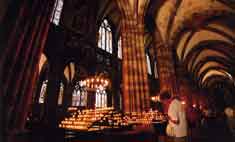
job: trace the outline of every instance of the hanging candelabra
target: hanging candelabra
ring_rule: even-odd
[[[102,90],[106,89],[109,84],[109,79],[108,79],[104,77],[95,75],[95,76],[87,78],[87,79],[81,81],[81,86],[83,86],[87,88],[88,89],[96,90],[98,89],[102,89]]]

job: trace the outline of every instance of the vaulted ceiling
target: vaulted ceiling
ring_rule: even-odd
[[[177,55],[180,63],[184,65],[188,72],[192,74],[201,87],[210,87],[210,86],[220,82],[229,81],[234,82],[233,76],[235,76],[235,57],[235,26],[230,23],[234,23],[235,13],[235,9],[229,5],[218,0],[205,0],[201,1],[195,0],[166,0],[162,5],[155,16],[155,22],[161,36],[163,42],[167,44],[176,49]]]
[[[235,3],[224,0],[119,0],[97,0],[97,25],[99,25],[103,18],[108,18],[111,23],[116,29],[116,33],[120,33],[120,22],[122,18],[128,18],[125,16],[134,16],[143,12],[145,16],[144,17],[146,30],[145,43],[146,46],[153,44],[157,44],[155,39],[161,39],[156,41],[169,45],[167,46],[175,49],[178,61],[184,66],[187,71],[191,74],[201,87],[209,87],[218,82],[229,81],[234,82],[235,74]],[[129,8],[133,13],[131,14],[125,12]],[[159,37],[154,37],[154,32],[158,32]],[[93,4],[93,1],[89,3]]]

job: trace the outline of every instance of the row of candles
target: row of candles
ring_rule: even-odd
[[[59,127],[67,129],[85,130],[89,131],[88,130],[94,122],[100,120],[100,122],[105,121],[106,118],[110,120],[114,120],[116,122],[107,121],[110,123],[115,126],[125,126],[128,124],[121,120],[121,115],[120,113],[116,113],[115,115],[114,109],[111,107],[104,107],[106,108],[91,109],[79,110],[75,112],[74,112],[70,118],[65,118],[59,125]],[[108,127],[106,126],[102,126],[97,129],[103,129]],[[105,117],[105,114],[112,114],[112,113],[114,114],[111,119],[111,116],[112,115],[106,115]]]
[[[164,116],[159,113],[155,111],[147,112],[135,112],[127,113],[123,114],[114,110],[114,108],[110,107],[104,107],[106,108],[92,109],[78,110],[73,113],[71,117],[67,118],[64,119],[59,125],[59,127],[67,129],[83,130],[87,130],[88,131],[91,129],[96,129],[95,128],[91,126],[94,125],[94,122],[100,122],[95,125],[97,125],[97,129],[96,130],[100,130],[102,129],[111,127],[112,128],[117,128],[130,125],[131,124],[150,124],[157,117],[162,120],[164,119]],[[109,126],[103,126],[102,122],[103,123],[107,123],[105,124]]]
[[[129,123],[144,124],[148,124],[152,123],[153,120],[157,120],[164,121],[166,118],[163,114],[157,111],[150,111],[146,112],[135,112],[127,113],[126,116],[128,117],[128,121]]]

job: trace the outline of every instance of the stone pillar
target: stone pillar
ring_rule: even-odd
[[[108,89],[110,93],[110,94],[107,95],[111,95],[113,96],[108,96],[112,102],[111,107],[112,105],[115,109],[116,110],[120,110],[120,97],[118,92],[119,90],[121,77],[119,72],[118,71],[118,67],[119,69],[118,64],[118,40],[116,36],[112,36],[112,38],[113,44],[112,42],[113,48],[113,56],[116,57],[112,59],[112,62],[111,67],[112,65],[111,74],[112,81],[111,83],[111,87],[108,88]],[[116,33],[112,34],[115,35],[116,35]]]
[[[155,46],[157,53],[158,69],[160,85],[160,92],[166,90],[170,91],[173,95],[176,95],[178,91],[176,80],[175,68],[173,56],[173,49],[167,45],[168,44],[162,42],[160,35],[156,29],[155,34],[155,40],[157,44]]]
[[[36,84],[37,74],[38,72],[37,65],[40,56],[44,48],[49,28],[50,21],[50,17],[54,1],[39,0],[25,1],[18,3],[19,9],[8,9],[8,14],[12,12],[16,14],[16,17],[12,16],[10,23],[7,28],[7,32],[3,32],[0,37],[1,45],[3,48],[0,59],[0,64],[2,79],[4,83],[1,87],[2,93],[4,98],[4,102],[5,114],[3,115],[6,123],[5,124],[4,129],[10,133],[14,133],[13,129],[14,130],[20,131],[24,128],[26,120],[27,115],[32,101],[32,95],[35,89],[34,86]],[[9,17],[2,20],[3,25],[9,22]]]
[[[73,89],[73,87],[71,82],[68,82],[66,85],[64,92],[63,99],[63,110],[66,114],[67,110],[67,108],[72,105],[72,99],[73,95],[72,97]]]
[[[45,141],[49,141],[47,142],[54,141],[54,140],[59,142],[63,140],[64,135],[62,130],[58,129],[59,119],[60,121],[58,110],[58,100],[60,88],[60,84],[62,75],[62,69],[59,63],[61,61],[55,60],[50,62],[49,75],[48,79],[48,83],[45,100],[44,104],[45,106],[45,113],[43,121],[44,123],[44,127],[43,127],[45,131],[41,134],[45,136]]]
[[[60,73],[61,71],[60,66],[59,68],[58,63],[54,63],[52,62],[49,69],[48,85],[47,88],[45,100],[45,112],[44,121],[49,129],[54,128],[52,129],[57,128],[57,116],[58,98],[60,89],[61,73]]]
[[[142,20],[137,21],[139,20],[135,19],[132,15],[129,15],[128,18],[122,20],[121,32],[122,40],[123,60],[122,64],[123,68],[123,95],[124,111],[127,112],[140,112],[144,110],[149,108],[149,93],[147,73],[147,67],[145,54],[144,43],[144,24]]]

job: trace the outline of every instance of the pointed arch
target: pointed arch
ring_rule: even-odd
[[[75,63],[74,62],[70,62],[65,68],[64,71],[64,75],[68,82],[72,82],[74,78],[75,74]]]
[[[64,92],[64,86],[63,82],[60,82],[60,86],[58,100],[58,105],[62,105]]]
[[[39,104],[43,104],[46,96],[46,94],[47,90],[46,92],[47,88],[48,80],[44,80],[46,81],[43,81],[42,86],[40,91],[39,100],[38,99]]]
[[[55,0],[53,11],[50,21],[57,26],[59,25],[61,15],[64,3],[64,0]]]
[[[122,59],[122,39],[120,35],[118,42],[118,58],[121,59]]]
[[[82,81],[78,81],[80,82],[77,82],[74,88],[72,96],[72,106],[86,107],[87,105],[87,98],[88,96],[87,91]]]
[[[149,53],[146,53],[146,57],[147,69],[148,74],[152,75],[151,64],[150,58],[148,54]]]
[[[113,50],[112,45],[112,32],[111,27],[107,19],[104,19],[99,28],[98,41],[98,48],[100,48],[111,54],[112,54]]]

